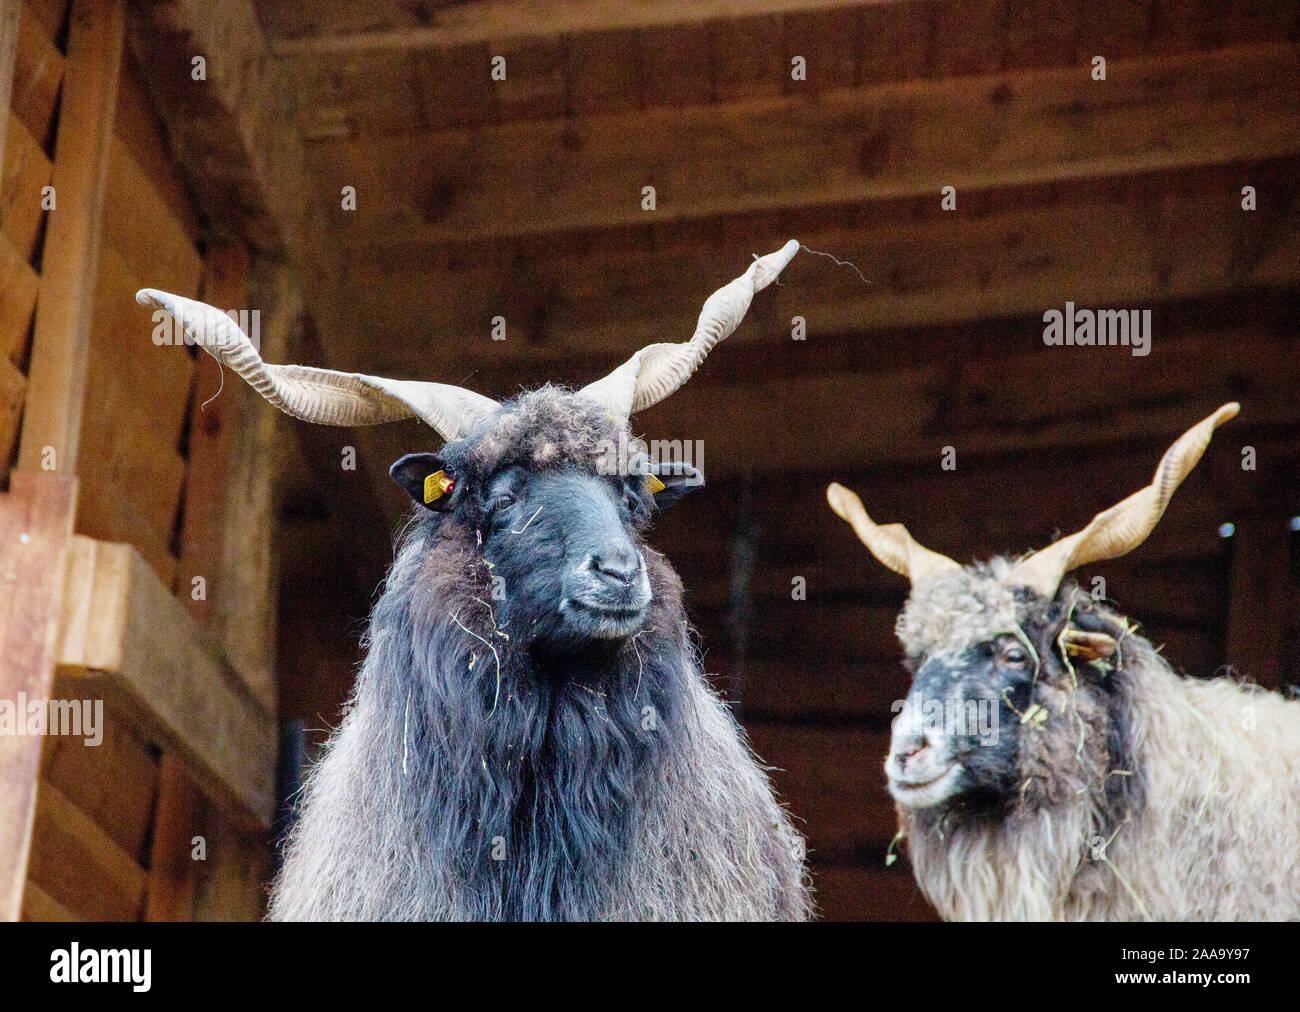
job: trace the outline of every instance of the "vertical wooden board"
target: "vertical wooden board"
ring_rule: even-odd
[[[131,499],[128,493],[108,477],[92,468],[86,468],[80,476],[81,488],[76,519],[76,532],[102,541],[127,543],[134,547],[165,586],[171,587],[175,581],[176,561],[169,548],[170,532],[164,533],[155,528],[141,509]]]
[[[97,745],[89,744],[82,738],[52,735],[42,762],[42,780],[52,785],[103,829],[105,833],[136,862],[145,860],[144,846],[153,809],[154,790],[158,777],[157,763],[120,715],[105,709],[102,730],[102,741]],[[102,700],[102,691],[96,692],[96,679],[60,677],[56,679],[54,697],[63,700]]]
[[[270,408],[250,386],[241,383],[232,395],[234,458],[222,515],[221,561],[217,571],[216,605],[215,628],[234,667],[243,676],[254,696],[272,713],[276,712],[275,658],[276,562],[274,531],[276,491],[271,471],[277,427],[284,424],[282,414]],[[285,361],[290,335],[298,328],[303,305],[290,271],[284,265],[267,261],[251,274],[244,298],[261,312],[262,353],[268,361]]]
[[[717,102],[768,97],[782,93],[790,76],[789,58],[783,53],[780,17],[766,17],[707,22],[709,48],[710,88],[709,100]]]
[[[133,276],[148,279],[147,286],[187,295],[197,291],[201,270],[201,260],[183,226],[172,213],[150,179],[131,155],[125,144],[115,136],[110,147],[110,171],[104,206],[103,225],[103,240],[114,247]]]
[[[15,364],[22,362],[25,358],[39,282],[39,277],[5,232],[0,232],[0,292],[4,292],[4,298],[0,300],[0,355]]]
[[[4,146],[3,174],[0,178],[0,227],[23,257],[31,260],[35,256],[42,223],[46,213],[42,206],[42,190],[51,183],[52,165],[37,141],[19,118],[10,116],[8,120]]]
[[[176,591],[197,621],[211,628],[216,598],[229,592],[220,576],[225,531],[222,521],[234,454],[238,398],[221,397],[202,407],[199,399],[220,380],[217,364],[210,356],[200,355],[190,407],[191,418]],[[199,889],[202,882],[211,880],[208,861],[195,862],[192,841],[196,835],[205,837],[220,880],[229,859],[228,848],[242,846],[239,837],[220,832],[209,842],[207,827],[220,817],[204,804],[201,792],[177,755],[167,754],[163,759],[153,837],[153,847],[145,918],[156,921],[182,921],[196,918],[201,894],[204,916],[220,916],[223,901],[213,902],[213,888]],[[241,244],[216,246],[207,257],[202,298],[213,304],[231,307],[244,305],[248,252]],[[260,896],[255,908],[243,911],[226,906],[228,917],[256,918],[261,912]],[[189,592],[195,577],[202,577],[210,592],[197,599]]]
[[[92,323],[89,376],[111,375],[118,378],[120,385],[154,416],[154,429],[162,443],[175,447],[185,418],[195,361],[186,345],[155,343],[155,312],[138,304],[133,296],[142,287],[161,287],[133,273],[114,246],[104,247],[95,289],[96,305]],[[178,332],[173,329],[165,329],[157,336],[161,342]],[[191,297],[197,292],[197,284],[176,293]],[[170,317],[162,316],[158,319],[171,325]]]
[[[580,116],[602,112],[626,111],[637,108],[640,100],[640,50],[636,31],[625,30],[599,33],[578,33],[567,40],[564,76],[567,83],[568,104],[567,113]]]
[[[176,448],[175,434],[159,431],[152,403],[138,391],[127,388],[110,370],[95,370],[96,356],[92,354],[91,362],[94,379],[88,389],[82,432],[82,454],[87,463],[82,470],[92,467],[124,492],[161,537],[169,537],[174,526],[186,464]],[[89,510],[95,504],[83,504]]]
[[[144,870],[85,813],[52,784],[42,781],[37,802],[30,867],[30,879],[58,904],[89,920],[131,921],[138,920],[143,909],[145,878]]]
[[[441,129],[482,125],[493,121],[495,100],[490,77],[490,55],[487,45],[467,45],[413,55],[415,86],[418,92],[421,117],[427,129]]]
[[[49,38],[59,43],[62,39],[67,14],[68,0],[24,0],[23,5],[25,12],[30,10],[40,23]]]
[[[897,2],[870,4],[861,13],[861,24],[853,46],[858,54],[855,83],[861,85],[912,79],[923,76],[928,70],[931,44],[932,8],[928,0],[901,0]]]
[[[1142,56],[1150,45],[1155,23],[1155,6],[1152,0],[1094,0],[1079,7],[1076,47],[1076,62],[1088,64],[1096,54],[1104,56],[1109,64],[1114,60]]]
[[[145,920],[178,922],[193,920],[199,866],[194,857],[194,838],[201,835],[200,814],[203,797],[186,772],[181,759],[171,754],[164,754],[161,760],[158,799],[153,827],[153,841],[146,897]]]
[[[261,837],[240,834],[210,801],[204,800],[199,821],[208,847],[207,860],[201,863],[194,898],[194,919],[201,921],[254,921],[263,918],[266,906],[268,884],[271,877],[271,849]]]
[[[206,627],[211,623],[215,595],[225,592],[219,577],[223,508],[226,486],[232,464],[234,418],[230,417],[235,398],[218,398],[203,408],[197,400],[220,380],[218,364],[207,354],[199,356],[190,408],[191,418],[176,591],[188,605],[191,614]],[[191,840],[202,832],[202,793],[177,756],[164,755],[154,830],[154,840],[145,918],[155,921],[181,921],[194,919],[198,883],[204,866],[193,860]],[[242,246],[225,245],[212,250],[205,266],[203,298],[214,304],[233,307],[243,305],[247,252]],[[197,600],[189,591],[197,576],[212,590]]]
[[[999,69],[1003,50],[1005,3],[1001,0],[939,0],[930,8],[931,26],[931,52],[929,70],[931,76],[943,77],[990,73]]]
[[[784,91],[794,94],[854,86],[858,52],[857,42],[863,23],[861,10],[848,9],[825,12],[817,10],[784,14],[781,19],[781,48],[779,60]],[[791,60],[798,55],[805,60],[806,81],[795,81],[791,75],[792,67]]]
[[[226,594],[220,572],[225,531],[222,521],[234,462],[237,428],[243,421],[236,410],[242,399],[224,395],[205,403],[222,379],[219,363],[205,353],[198,359],[194,392],[189,406],[190,420],[176,590],[188,604],[192,615],[204,625],[209,625],[217,596]],[[249,258],[245,247],[233,244],[215,247],[208,256],[202,297],[211,304],[233,308],[245,304],[245,280]],[[197,601],[188,593],[195,577],[202,577],[210,592]]]
[[[1012,3],[1008,5],[1004,36],[1002,65],[1004,69],[1050,66],[1062,66],[1072,64],[1076,57],[1075,37],[1077,25],[1076,0],[1033,0],[1026,3]]]
[[[16,446],[26,389],[26,378],[8,358],[0,358],[0,466],[6,469],[11,460]]]
[[[20,27],[12,93],[12,114],[19,117],[44,147],[51,137],[55,107],[63,73],[63,56],[35,14],[24,6]]]
[[[708,28],[703,23],[650,28],[640,31],[643,106],[648,108],[663,107],[677,107],[705,104],[710,100],[710,48]]]
[[[52,214],[44,250],[42,281],[44,290],[58,295],[38,300],[29,381],[29,404],[38,406],[25,414],[18,465],[27,470],[39,469],[46,446],[55,448],[60,467],[75,474],[97,268],[101,244],[103,207],[109,167],[113,120],[123,49],[125,6],[123,0],[76,0],[70,30],[53,181],[60,210]]]
[[[3,159],[4,141],[10,116],[12,91],[20,41],[21,9],[21,0],[1,0],[0,5],[0,163]]]
[[[58,642],[58,622],[67,546],[76,492],[75,480],[52,474],[14,472],[9,493],[0,497],[0,585],[7,589],[0,597],[0,655],[6,659],[0,670],[0,698],[16,700],[21,692],[34,701],[49,697]],[[3,734],[0,738],[0,921],[18,917],[30,846],[42,738]]]
[[[147,93],[134,57],[129,53],[124,61],[114,126],[115,135],[155,189],[192,244],[197,242],[202,232],[202,225],[195,210],[187,181],[172,157],[169,141],[161,120]]]
[[[489,44],[488,73],[497,123],[526,119],[548,119],[562,116],[567,112],[564,47],[561,39],[554,38],[543,41],[536,41]],[[505,59],[506,74],[504,81],[491,78],[491,61],[499,56]]]

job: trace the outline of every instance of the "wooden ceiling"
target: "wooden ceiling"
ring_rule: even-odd
[[[300,361],[461,384],[498,398],[547,380],[580,385],[604,373],[646,342],[688,338],[706,295],[791,236],[854,266],[802,252],[683,391],[635,420],[649,437],[703,440],[710,489],[669,514],[653,538],[683,574],[710,668],[744,683],[743,703],[760,753],[792,771],[785,783],[827,868],[879,863],[892,823],[877,771],[891,701],[905,686],[890,631],[902,591],[893,575],[869,564],[821,499],[828,477],[870,489],[873,513],[905,521],[922,542],[960,559],[1039,546],[1139,487],[1170,438],[1229,398],[1246,406],[1227,439],[1259,450],[1261,470],[1243,474],[1232,449],[1210,455],[1141,555],[1102,568],[1124,602],[1145,593],[1148,627],[1196,675],[1247,657],[1238,610],[1254,608],[1218,524],[1238,520],[1275,585],[1287,584],[1286,511],[1300,512],[1300,405],[1294,396],[1300,280],[1300,5],[1290,0],[755,0],[383,2],[256,0],[273,107],[291,123],[302,158],[268,166],[292,178],[297,212],[278,218],[312,315]],[[284,650],[286,710],[326,714],[348,689],[352,648],[406,501],[385,475],[392,459],[434,442],[415,422],[355,432],[291,425],[303,453],[285,453],[283,628],[318,630],[320,650]],[[1044,348],[1041,314],[1065,305],[1153,310],[1153,353]],[[748,623],[738,621],[732,567],[746,551],[757,552]],[[844,828],[846,798],[873,798],[879,810]],[[1294,626],[1281,596],[1258,610],[1280,631]],[[810,614],[789,606],[792,575],[808,578]],[[339,469],[342,446],[360,447],[361,471]],[[958,451],[956,475],[936,468],[943,446]],[[1257,667],[1280,685],[1280,648]],[[806,318],[807,340],[791,341],[792,317]],[[506,318],[507,340],[491,340],[492,317]],[[356,187],[356,210],[341,208],[342,187]],[[956,187],[956,210],[941,208],[943,186]],[[491,79],[494,56],[505,57],[506,80]],[[1242,210],[1244,186],[1255,188],[1257,210]],[[790,76],[795,56],[806,60],[806,81]],[[644,186],[656,188],[655,210],[642,209]],[[1106,58],[1105,81],[1092,77],[1094,56]]]
[[[687,337],[705,295],[790,236],[857,265],[857,272],[804,253],[760,300],[728,349],[693,382],[719,421],[676,407],[646,414],[645,423],[687,418],[692,437],[720,436],[753,409],[759,432],[778,422],[782,408],[752,397],[768,374],[817,392],[813,428],[834,427],[860,396],[858,376],[907,359],[907,328],[966,326],[980,320],[1034,316],[1062,303],[1147,306],[1296,282],[1300,210],[1294,199],[1300,155],[1300,62],[1295,45],[1299,6],[1286,0],[869,0],[667,0],[655,3],[394,2],[320,3],[256,0],[277,101],[304,143],[306,227],[297,245],[311,268],[321,358],[336,367],[464,383],[496,397],[545,380],[580,383],[596,377],[648,341]],[[400,425],[362,438],[376,475],[420,433]],[[951,378],[935,359],[903,381],[929,390]],[[836,448],[847,465],[878,460],[870,439]],[[853,362],[837,376],[826,364],[836,339],[854,344]],[[937,429],[932,403],[909,402],[913,428]],[[810,340],[791,348],[790,319],[805,316]],[[1257,187],[1259,210],[1240,210],[1243,185]],[[957,210],[940,208],[940,187],[956,187]],[[490,320],[505,317],[507,341],[491,341]],[[725,359],[741,356],[756,371],[738,376]],[[342,209],[342,187],[356,187],[356,210]],[[1092,57],[1106,57],[1106,80],[1093,80]],[[656,187],[656,209],[642,209],[642,187]],[[795,56],[806,60],[806,81],[791,76]],[[505,57],[505,81],[490,76],[496,56]]]

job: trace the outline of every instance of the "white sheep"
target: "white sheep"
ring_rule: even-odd
[[[1073,567],[1125,554],[1148,537],[1173,492],[1204,451],[1215,427],[1238,412],[1230,403],[1183,435],[1166,453],[1151,485],[1096,517],[1085,529],[1025,558],[964,566],[918,545],[901,525],[877,526],[856,495],[834,483],[827,499],[882,563],[910,578],[913,587],[896,627],[915,679],[895,725],[885,769],[918,884],[943,917],[958,920],[1231,920],[1300,918],[1300,702],[1225,678],[1203,681],[1180,677],[1126,618],[1061,578]]]

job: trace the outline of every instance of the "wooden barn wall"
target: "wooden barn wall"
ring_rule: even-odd
[[[704,296],[729,276],[735,254],[777,249],[788,237],[852,260],[862,275],[802,252],[683,390],[634,420],[647,437],[704,439],[707,485],[668,512],[649,539],[680,572],[704,657],[805,832],[825,918],[932,919],[905,859],[885,864],[896,821],[882,773],[892,708],[909,687],[892,629],[908,585],[875,561],[824,501],[829,480],[854,486],[876,520],[905,522],[922,543],[962,561],[1042,547],[1145,484],[1172,438],[1228,399],[1241,399],[1243,414],[1222,430],[1148,542],[1130,556],[1075,574],[1084,587],[1103,577],[1106,593],[1183,671],[1202,678],[1230,670],[1273,689],[1299,684],[1300,414],[1296,401],[1295,142],[1295,3],[988,3],[940,1],[653,22],[649,6],[561,24],[511,10],[506,24],[449,8],[430,28],[403,4],[259,5],[305,144],[310,179],[325,193],[353,184],[363,197],[355,211],[333,203],[322,212],[318,255],[335,254],[343,323],[327,342],[340,368],[466,383],[495,398],[551,380],[580,386],[646,343],[688,336]],[[288,474],[280,626],[284,707],[322,738],[351,686],[366,612],[387,560],[400,494],[358,508],[358,479],[338,476],[338,451],[359,435],[325,433],[310,473]],[[1042,311],[1071,297],[1078,305],[1152,308],[1153,355],[1044,347]],[[415,425],[370,433],[372,473],[426,442]],[[1085,69],[1099,51],[1112,61],[1112,91],[1097,89]],[[663,198],[652,223],[630,194],[648,180]],[[1244,185],[1272,195],[1257,217],[1241,213]],[[483,321],[508,318],[511,338],[489,348]],[[949,182],[961,192],[959,214],[942,209],[935,192]],[[506,82],[475,73],[498,53],[509,62]],[[796,85],[787,70],[791,51],[818,71]],[[807,317],[808,340],[789,340],[793,315]],[[957,471],[940,469],[944,445],[957,450]],[[1244,446],[1258,451],[1257,471],[1240,468]],[[791,598],[795,578],[806,580],[806,601]],[[358,561],[369,540],[384,550]]]
[[[362,214],[325,213],[347,265],[345,331],[387,337],[346,347],[339,365],[395,375],[428,375],[430,333],[458,336],[433,350],[439,368],[496,396],[547,379],[588,380],[640,344],[688,329],[727,249],[773,249],[793,229],[814,248],[850,252],[876,285],[804,256],[682,393],[637,420],[648,435],[706,435],[707,489],[683,501],[650,537],[680,571],[705,657],[807,834],[824,917],[931,918],[904,861],[884,862],[895,822],[881,770],[893,704],[908,688],[891,628],[907,585],[874,562],[824,503],[829,479],[855,487],[877,519],[905,521],[921,542],[961,560],[1041,546],[1145,483],[1170,433],[1231,397],[1245,403],[1140,552],[1085,572],[1192,676],[1232,669],[1273,688],[1300,683],[1296,516],[1300,514],[1300,421],[1294,396],[1294,268],[1253,237],[1225,192],[1294,190],[1294,144],[1256,108],[1226,124],[1224,150],[1207,154],[1191,131],[1162,146],[1165,124],[1118,104],[1107,122],[1156,151],[1119,175],[1099,164],[1080,173],[1070,136],[1045,152],[1047,183],[985,159],[909,113],[858,150],[838,152],[842,111],[833,97],[787,124],[776,102],[792,88],[770,26],[724,22],[577,35],[511,47],[508,87],[466,94],[424,89],[473,75],[427,72],[428,54],[354,53],[295,63],[295,24],[277,25],[315,184],[363,183]],[[150,101],[149,75],[127,55],[121,69],[94,296],[76,531],[130,545],[228,651],[258,699],[275,707],[276,604],[250,594],[276,570],[269,535],[275,502],[263,469],[276,418],[243,386],[203,408],[221,381],[213,362],[189,349],[155,347],[133,291],[145,285],[276,313],[262,335],[284,341],[301,309],[239,244],[211,246]],[[46,742],[24,915],[29,918],[246,918],[261,912],[268,851],[207,801],[176,756],[150,746],[124,713],[112,712],[100,749],[53,737]],[[303,718],[319,742],[350,688],[364,619],[387,558],[387,524],[356,471],[340,475],[339,453],[357,434],[293,425],[275,464],[294,494],[279,515],[286,533],[279,602],[282,712]],[[877,86],[915,87],[949,111],[982,108],[975,74],[1047,68],[1012,127],[987,109],[971,131],[1032,129],[1033,114],[1082,92],[1060,68],[1092,53],[1045,14],[1003,34],[977,30],[998,5],[943,3],[932,27],[897,4],[779,23],[829,70],[824,87],[871,109]],[[69,25],[65,0],[27,0],[20,23],[0,190],[0,463],[17,459],[38,301],[48,220],[40,195],[53,178]],[[1041,310],[1067,289],[1098,303],[1155,305],[1160,356],[1080,358],[1077,372],[1041,345]],[[1294,74],[1293,54],[1267,40],[1295,36],[1295,10],[1181,30],[1174,2],[1158,4],[1162,54],[1184,71],[1209,58],[1220,73]],[[722,187],[691,188],[709,155],[689,109],[701,96],[727,105],[729,130],[790,130],[798,156],[756,174],[753,209],[734,213]],[[613,188],[610,164],[654,162],[657,151],[677,152],[659,181],[687,197],[676,218],[651,227],[610,189],[594,200],[563,184],[575,174]],[[465,342],[505,301],[517,336],[492,363]],[[962,172],[963,221],[942,220],[930,193],[936,168]],[[867,181],[830,192],[804,166],[837,159],[857,163]],[[462,70],[486,61],[491,25],[439,57]],[[573,146],[566,118],[591,114],[599,136]],[[1118,57],[1148,58],[1138,29],[1117,34]],[[205,598],[190,594],[194,576],[238,571]],[[788,341],[791,312],[808,313],[810,345]],[[1185,73],[1180,111],[1203,99],[1196,73]],[[1240,470],[1241,446],[1258,449],[1259,472]],[[207,838],[208,861],[189,860],[192,836]],[[955,445],[958,470],[942,472],[939,451]],[[381,528],[378,538],[353,537],[358,521]],[[681,63],[684,49],[725,58]],[[795,304],[813,290],[825,305]],[[374,435],[393,442],[414,428]]]
[[[825,503],[825,485],[834,479],[855,488],[879,522],[903,521],[923,544],[962,561],[1039,548],[1146,484],[1170,440],[1151,430],[1178,432],[1228,399],[1241,399],[1244,413],[1220,431],[1149,540],[1129,556],[1074,573],[1081,586],[1103,591],[1182,671],[1200,678],[1229,672],[1276,690],[1300,685],[1300,531],[1300,411],[1293,396],[1297,291],[1256,289],[1226,297],[1177,300],[1153,307],[1156,350],[1144,360],[1123,349],[1077,349],[1076,369],[1062,373],[1062,350],[1043,347],[1041,316],[1023,316],[968,325],[851,330],[812,337],[817,371],[810,372],[808,347],[778,336],[792,306],[755,306],[747,326],[768,334],[721,347],[680,393],[636,419],[645,436],[690,439],[703,430],[706,486],[664,513],[648,539],[680,572],[706,670],[733,704],[787,804],[807,834],[822,915],[830,919],[933,919],[904,858],[885,864],[896,821],[882,772],[893,709],[909,688],[893,629],[908,583],[875,561]],[[302,717],[318,743],[337,720],[355,673],[366,614],[387,558],[372,559],[358,580],[339,530],[368,524],[384,544],[397,521],[351,513],[346,503],[312,491],[312,473],[281,475],[297,492],[281,516],[285,550],[280,606],[284,714]],[[355,432],[315,430],[327,444],[318,466],[333,467]],[[956,448],[956,470],[940,466],[945,444]],[[1242,469],[1245,447],[1255,449],[1256,470]],[[796,577],[804,580],[806,600],[793,598]],[[751,575],[737,583],[746,557],[753,560]]]
[[[823,916],[834,919],[934,917],[914,886],[906,859],[885,865],[896,823],[883,772],[893,709],[910,685],[892,629],[908,583],[875,561],[825,502],[825,486],[833,479],[858,490],[874,519],[904,522],[922,544],[963,561],[1040,547],[1146,484],[1168,442],[1098,425],[1083,441],[1068,436],[1088,397],[1052,404],[1026,395],[1053,385],[1017,359],[1012,349],[1041,345],[1041,318],[1028,318],[957,330],[937,328],[853,337],[878,352],[851,376],[853,412],[885,431],[913,406],[899,401],[909,375],[894,365],[910,345],[943,362],[946,345],[976,345],[996,329],[1001,351],[986,346],[979,357],[979,397],[962,382],[929,388],[950,405],[947,425],[880,437],[895,460],[871,466],[797,465],[775,471],[755,456],[748,474],[725,474],[674,508],[651,538],[681,573],[709,672],[736,705],[758,754],[776,768],[772,779],[807,832]],[[1158,308],[1158,334],[1169,336],[1150,368],[1125,362],[1127,381],[1109,395],[1126,399],[1135,419],[1154,418],[1163,410],[1158,386],[1178,387],[1187,424],[1234,396],[1249,409],[1219,434],[1201,467],[1188,478],[1150,539],[1131,555],[1074,573],[1080,586],[1101,589],[1182,671],[1200,678],[1231,672],[1272,689],[1300,686],[1300,534],[1291,529],[1300,511],[1300,417],[1285,390],[1293,381],[1295,295],[1252,294],[1235,300]],[[1024,411],[1038,413],[1036,449],[999,449],[990,434]],[[788,419],[788,434],[762,430],[768,446],[835,438],[832,432],[809,433],[808,410]],[[710,382],[702,369],[694,395],[712,406],[741,400],[727,382]],[[749,348],[717,354],[716,371],[750,376]],[[1205,346],[1219,347],[1232,364],[1206,370],[1201,357]],[[941,469],[942,445],[956,447],[956,471]],[[1258,470],[1243,470],[1241,450],[1250,445],[1257,452]],[[746,558],[753,558],[752,575],[736,584]],[[806,600],[794,599],[795,578],[806,583]],[[767,367],[779,374],[780,354],[768,352]],[[1031,358],[1055,369],[1060,360],[1036,353]]]
[[[223,633],[213,616],[232,593],[215,585],[194,601],[192,576],[203,573],[210,582],[222,569],[224,488],[242,448],[222,433],[222,404],[205,413],[198,403],[215,393],[220,380],[213,362],[200,369],[195,348],[154,345],[151,313],[135,304],[134,293],[146,285],[235,307],[244,305],[246,254],[237,246],[204,250],[200,222],[131,55],[124,48],[108,167],[77,470],[80,487],[75,531],[102,541],[127,543],[137,550],[161,582],[189,605],[195,617]],[[88,749],[79,738],[49,736],[45,743],[22,916],[28,919],[246,919],[259,917],[263,906],[269,853],[263,840],[235,830],[222,812],[202,795],[176,758],[147,743],[122,711],[107,709],[102,746]],[[16,460],[37,299],[61,297],[40,287],[47,212],[42,209],[42,188],[51,183],[68,33],[68,4],[55,0],[23,3],[0,192],[0,460],[6,473]],[[91,690],[75,677],[56,681],[56,697],[83,698]],[[273,644],[263,628],[264,645],[244,652],[269,665]],[[192,839],[205,837],[207,860],[191,861]],[[244,482],[268,491],[269,480]],[[273,708],[274,692],[258,694]],[[274,683],[260,673],[249,682]]]

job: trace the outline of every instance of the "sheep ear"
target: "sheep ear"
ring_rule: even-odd
[[[456,481],[448,472],[440,456],[432,453],[406,454],[390,467],[390,475],[417,503],[432,511],[442,511],[448,507]]]
[[[689,464],[681,462],[648,463],[645,472],[647,489],[652,492],[656,508],[660,510],[666,509],[691,491],[704,485],[704,477],[701,471]]]
[[[1104,633],[1087,631],[1068,625],[1062,632],[1060,640],[1062,648],[1072,662],[1082,662],[1086,663],[1110,658],[1116,652],[1118,644],[1116,639]]]

